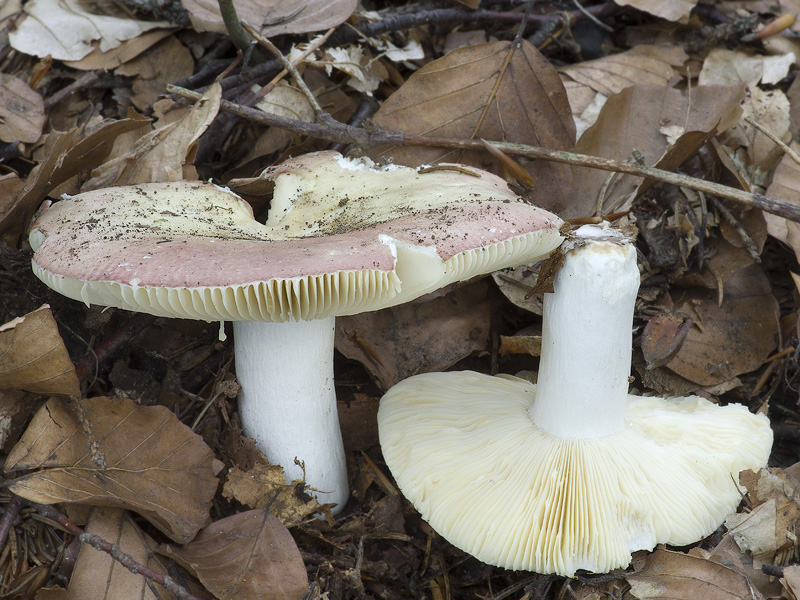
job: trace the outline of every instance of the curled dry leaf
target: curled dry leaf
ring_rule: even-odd
[[[697,0],[670,0],[666,2],[663,0],[615,0],[615,3],[621,6],[629,6],[651,14],[669,21],[684,23],[688,21],[691,12],[697,3]]]
[[[45,305],[35,311],[0,326],[0,389],[21,389],[40,394],[72,396],[77,397],[81,395],[78,378],[48,305]]]
[[[265,462],[258,462],[246,471],[232,466],[227,474],[222,493],[225,498],[237,501],[246,506],[253,508],[269,508],[270,512],[278,517],[280,521],[288,526],[295,525],[309,516],[320,511],[320,506],[313,497],[297,493],[300,482],[287,483],[281,466],[269,464]]]
[[[48,135],[44,149],[46,158],[33,169],[27,179],[22,193],[4,208],[3,220],[0,224],[0,235],[25,231],[34,213],[49,193],[69,179],[86,173],[101,163],[109,154],[117,137],[126,132],[140,128],[147,119],[137,116],[117,121],[108,120],[80,127],[63,133],[55,132]]]
[[[725,523],[729,530],[726,535],[731,537],[742,552],[750,552],[757,561],[773,562],[779,549],[793,548],[795,537],[794,532],[800,520],[800,463],[796,463],[786,469],[772,468],[761,469],[757,474],[750,472],[742,479],[748,490],[750,512],[730,515]]]
[[[644,568],[626,577],[631,587],[630,591],[631,597],[641,600],[696,598],[700,596],[705,600],[757,600],[753,594],[754,588],[745,575],[731,568],[704,558],[662,549],[658,549],[647,557]]]
[[[575,128],[565,90],[556,69],[527,41],[514,52],[506,67],[506,61],[512,46],[509,42],[498,42],[457,49],[419,69],[392,95],[385,101],[373,118],[376,124],[389,130],[401,131],[408,135],[431,136],[466,139],[478,138],[536,145],[558,150],[570,150],[574,144]],[[370,152],[373,158],[390,157],[397,163],[412,166],[441,162],[458,162],[472,165],[501,174],[500,166],[484,152],[463,152],[450,149],[394,146],[378,148]],[[532,161],[525,166],[538,184],[530,195],[534,204],[555,212],[564,208],[570,183],[569,168],[546,161]],[[491,95],[499,78],[496,96]]]
[[[308,591],[308,581],[306,571],[300,552],[287,528],[273,515],[266,510],[260,509],[236,514],[213,523],[201,531],[193,541],[180,548],[166,546],[161,551],[195,574],[208,590],[221,600],[300,600]]]
[[[156,128],[142,136],[136,141],[132,152],[102,165],[93,173],[94,177],[82,187],[82,191],[112,186],[131,185],[147,182],[166,182],[198,179],[192,163],[198,139],[218,114],[221,98],[221,87],[215,83],[206,92],[178,121],[165,124],[158,124]]]
[[[0,140],[6,142],[13,142],[18,140],[27,143],[32,143],[37,141],[41,135],[45,121],[44,102],[40,94],[29,87],[26,83],[19,79],[8,75],[0,75]]]
[[[675,168],[707,141],[735,123],[741,114],[740,103],[743,92],[742,85],[701,87],[694,89],[690,98],[674,88],[650,85],[635,85],[627,88],[608,99],[594,125],[587,130],[576,145],[576,152],[623,161],[632,161],[632,149],[639,151],[647,165],[668,169]],[[574,166],[569,207],[561,215],[568,218],[593,216],[626,209],[634,194],[642,182],[642,178]]]
[[[675,312],[665,312],[657,315],[649,320],[642,333],[640,344],[648,369],[652,369],[668,363],[679,350],[683,341],[691,327],[693,322],[689,315]]]
[[[449,294],[425,301],[412,302],[387,309],[337,318],[335,347],[347,357],[359,361],[378,381],[383,389],[387,389],[396,383],[416,373],[445,370],[472,352],[485,349],[489,333],[490,308],[485,281],[457,288]]]
[[[665,365],[677,374],[702,386],[713,386],[760,367],[776,345],[780,315],[778,303],[771,290],[769,281],[759,265],[754,264],[733,274],[724,285],[721,304],[717,290],[689,289],[678,298],[674,308],[676,312],[688,314],[693,320],[693,325],[687,332],[678,353]]]
[[[787,76],[792,65],[795,61],[794,55],[767,56],[755,55],[736,50],[717,48],[711,50],[704,61],[703,66],[698,78],[700,85],[729,85],[743,82],[753,87],[761,81],[765,84],[775,84]]]
[[[589,87],[593,90],[608,96],[615,94],[632,85],[655,85],[666,86],[677,74],[676,70],[689,58],[680,46],[640,45],[629,50],[593,60],[559,68],[559,72],[569,77],[575,82]]]
[[[95,42],[99,42],[99,47],[103,52],[116,47],[123,41],[134,38],[149,30],[162,27],[170,27],[171,23],[164,21],[137,21],[128,14],[119,17],[92,13],[78,0],[32,0],[24,5],[26,16],[8,36],[12,47],[20,52],[39,57],[50,55],[55,60],[79,60],[91,52]]]
[[[794,204],[800,204],[800,164],[789,155],[785,154],[774,172],[772,182],[767,190],[767,195]],[[800,257],[800,225],[781,217],[767,213],[763,214],[766,220],[768,233],[781,241],[790,245],[796,256]],[[800,152],[800,145],[793,141],[789,148],[796,152]]]
[[[158,597],[151,590],[146,579],[142,576],[131,572],[107,553],[99,551],[87,544],[82,544],[69,584],[69,597],[84,600],[102,600],[135,598],[142,600],[155,600],[173,597],[164,589],[156,584],[152,584],[158,592]],[[130,556],[139,563],[161,574],[166,574],[166,569],[151,550],[155,545],[138,526],[125,510],[111,508],[94,508],[91,512],[85,530],[119,547],[121,551]]]
[[[135,38],[123,42],[117,47],[104,52],[97,48],[83,58],[77,61],[64,61],[65,65],[78,70],[106,69],[111,70],[134,59],[149,48],[163,39],[173,35],[172,31],[164,29],[158,29],[146,32]]]
[[[270,38],[278,35],[303,33],[325,30],[339,25],[350,17],[357,5],[357,0],[309,0],[299,3],[294,0],[236,0],[233,2],[238,18],[257,27],[262,35]],[[227,34],[217,0],[183,0],[182,4],[188,12],[195,31],[210,31],[218,33]]]
[[[164,93],[166,83],[180,80],[191,75],[194,67],[194,60],[190,51],[176,37],[170,36],[159,43],[152,46],[133,59],[116,69],[116,74],[126,76],[133,77],[132,88],[134,94],[131,98],[131,102],[140,110],[146,110],[148,106],[157,100],[160,95]]]
[[[783,150],[771,139],[743,119],[748,118],[758,123],[787,144],[790,140],[792,124],[789,113],[789,102],[785,94],[779,89],[764,91],[757,87],[752,87],[747,90],[745,101],[742,106],[743,110],[742,120],[719,136],[717,147],[720,152],[727,154],[728,164],[724,163],[751,191],[762,192],[770,179],[783,154]]]
[[[7,474],[35,470],[12,481],[10,490],[27,500],[47,504],[62,502],[94,506],[121,507],[136,511],[173,540],[184,543],[192,538],[208,518],[210,504],[218,484],[216,473],[219,467],[210,448],[169,410],[161,406],[140,406],[128,399],[96,398],[79,400],[86,422],[82,424],[68,402],[52,398],[35,416],[21,439],[8,456],[5,466]],[[106,469],[98,464],[100,455],[105,459]],[[93,440],[85,431],[91,429]]]
[[[595,122],[602,106],[609,96],[620,92],[627,87],[644,84],[666,86],[678,75],[677,68],[681,67],[688,57],[680,46],[654,45],[643,44],[626,51],[613,54],[593,60],[559,68],[565,87],[576,123],[578,137]]]

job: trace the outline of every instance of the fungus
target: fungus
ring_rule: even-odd
[[[420,374],[394,385],[381,400],[378,416],[382,453],[402,492],[436,531],[458,547],[485,562],[505,568],[571,576],[580,569],[601,573],[630,564],[631,552],[664,543],[681,546],[695,542],[713,532],[738,505],[743,494],[737,482],[740,471],[765,467],[773,438],[767,417],[751,413],[742,405],[719,406],[697,396],[668,398],[628,395],[634,305],[639,284],[635,247],[622,235],[606,227],[584,226],[578,230],[554,283],[554,294],[545,294],[541,361],[537,384],[509,376],[490,376],[469,371]]]
[[[289,481],[303,478],[320,500],[341,509],[349,496],[344,453],[338,421],[333,374],[334,317],[381,309],[405,302],[452,283],[494,270],[538,260],[560,244],[560,219],[519,199],[501,179],[479,170],[447,167],[428,173],[405,167],[378,167],[366,159],[350,160],[332,152],[317,152],[290,160],[265,173],[276,185],[266,224],[257,223],[249,205],[227,189],[198,182],[157,183],[89,191],[43,207],[31,229],[34,273],[48,285],[73,300],[170,317],[234,322],[236,374],[242,389],[238,404],[244,428],[271,462],[282,466]]]

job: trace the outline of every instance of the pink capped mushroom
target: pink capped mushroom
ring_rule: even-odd
[[[236,373],[242,389],[238,405],[245,430],[272,463],[283,466],[288,480],[303,478],[321,502],[343,507],[348,497],[348,485],[334,389],[333,350],[335,316],[376,310],[403,303],[450,284],[503,268],[537,261],[561,243],[560,219],[518,198],[500,178],[473,168],[446,166],[424,169],[376,165],[367,159],[347,159],[332,151],[304,155],[267,170],[265,176],[274,181],[274,194],[265,225],[256,221],[248,204],[226,188],[199,182],[144,184],[82,193],[43,207],[32,227],[33,270],[49,287],[79,301],[171,317],[234,322]]]

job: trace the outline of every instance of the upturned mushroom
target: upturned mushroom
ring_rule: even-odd
[[[336,153],[321,151],[290,160],[265,173],[276,184],[266,224],[257,223],[248,204],[225,188],[197,182],[147,184],[86,192],[43,207],[30,231],[34,273],[52,288],[76,300],[162,316],[234,322],[236,374],[242,387],[239,408],[244,428],[271,462],[283,466],[288,480],[303,478],[321,501],[342,508],[349,495],[341,433],[338,422],[333,373],[334,317],[395,306],[447,285],[498,269],[536,261],[561,243],[560,219],[519,199],[499,177],[458,165],[423,169],[375,165],[367,159],[347,159]]]
[[[632,552],[665,543],[681,546],[695,542],[713,532],[740,503],[742,491],[737,483],[740,471],[765,467],[773,438],[767,418],[739,405],[719,406],[699,397],[665,398],[628,395],[634,305],[639,284],[635,248],[624,236],[605,227],[585,226],[578,229],[554,282],[554,294],[545,294],[541,359],[537,385],[514,377],[495,377],[468,371],[422,374],[398,383],[382,397],[378,417],[383,456],[400,489],[432,527],[453,544],[485,562],[507,568],[571,576],[579,569],[603,573],[629,564]]]

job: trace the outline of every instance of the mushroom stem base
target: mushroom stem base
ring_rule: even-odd
[[[349,495],[344,450],[338,419],[333,373],[334,318],[279,323],[234,321],[236,373],[242,391],[239,397],[239,410],[245,433],[256,441],[257,446],[272,464],[281,464],[288,482],[303,478],[320,503],[335,503],[334,513],[342,509]]]

